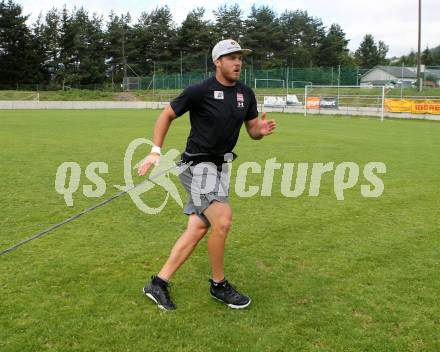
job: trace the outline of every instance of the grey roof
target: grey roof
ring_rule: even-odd
[[[425,76],[430,75],[434,76],[435,78],[440,79],[440,69],[426,69]]]
[[[364,74],[363,76],[365,76],[369,73],[376,69],[379,69],[386,72],[391,75],[397,78],[401,78],[410,79],[417,79],[417,71],[416,67],[403,67],[403,73],[401,66],[390,66],[378,65]],[[425,76],[428,75],[432,75],[440,80],[440,69],[431,69],[427,68],[425,72]]]
[[[396,77],[397,78],[402,78],[400,77],[407,78],[412,78],[416,79],[417,77],[417,73],[415,69],[413,68],[402,67],[396,66],[376,66],[375,68],[381,69],[382,70]]]

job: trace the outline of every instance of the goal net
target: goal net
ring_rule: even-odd
[[[268,89],[272,88],[279,89],[284,89],[285,87],[285,80],[279,79],[255,79],[254,84],[254,88],[257,89]]]
[[[326,114],[335,115],[342,112],[350,112],[360,115],[380,116],[383,120],[384,108],[385,88],[381,86],[371,87],[349,86],[331,86],[307,85],[304,92],[305,102],[304,108],[305,114]]]
[[[125,77],[123,80],[123,90],[126,91],[139,90],[141,87],[141,78],[139,77]]]
[[[305,88],[305,86],[313,86],[313,83],[309,81],[289,81],[289,87],[292,88]]]

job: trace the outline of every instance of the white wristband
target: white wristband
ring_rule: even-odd
[[[160,155],[161,155],[161,148],[157,146],[154,145],[151,150],[151,153],[156,153]]]

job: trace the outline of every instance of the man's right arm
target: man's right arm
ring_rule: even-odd
[[[154,164],[159,166],[160,160],[160,148],[162,147],[164,140],[172,121],[177,117],[174,111],[168,104],[161,113],[159,117],[156,122],[153,133],[153,142],[154,146],[150,154],[146,157],[141,165],[138,169],[138,175],[143,176],[147,173],[148,169]]]
[[[170,125],[173,120],[177,117],[174,111],[168,104],[161,113],[159,117],[156,122],[153,133],[153,143],[155,146],[162,147],[164,140]]]

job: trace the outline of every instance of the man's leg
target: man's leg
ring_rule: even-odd
[[[159,277],[164,280],[169,281],[172,276],[191,254],[198,243],[204,236],[208,229],[208,225],[203,222],[195,213],[189,216],[187,228],[183,234],[179,238],[173,247],[170,256],[158,274]]]
[[[183,234],[179,238],[172,249],[170,256],[157,276],[153,276],[152,279],[143,289],[144,294],[155,302],[159,308],[166,310],[174,310],[176,307],[170,297],[168,290],[168,282],[171,277],[190,255],[197,244],[201,240],[208,230],[208,225],[203,222],[197,215],[194,214],[189,216],[187,228]]]
[[[210,236],[208,240],[208,251],[210,259],[212,271],[212,279],[217,282],[224,279],[224,251],[226,239],[232,222],[232,211],[228,203],[224,203],[215,201],[202,213],[208,218],[212,228]]]
[[[230,308],[239,309],[245,308],[249,306],[251,302],[251,298],[242,294],[226,280],[224,273],[224,251],[226,239],[232,222],[232,210],[228,204],[215,201],[203,213],[208,219],[212,227],[211,233],[208,242],[208,249],[212,270],[212,275],[210,291],[212,297],[224,303]]]

